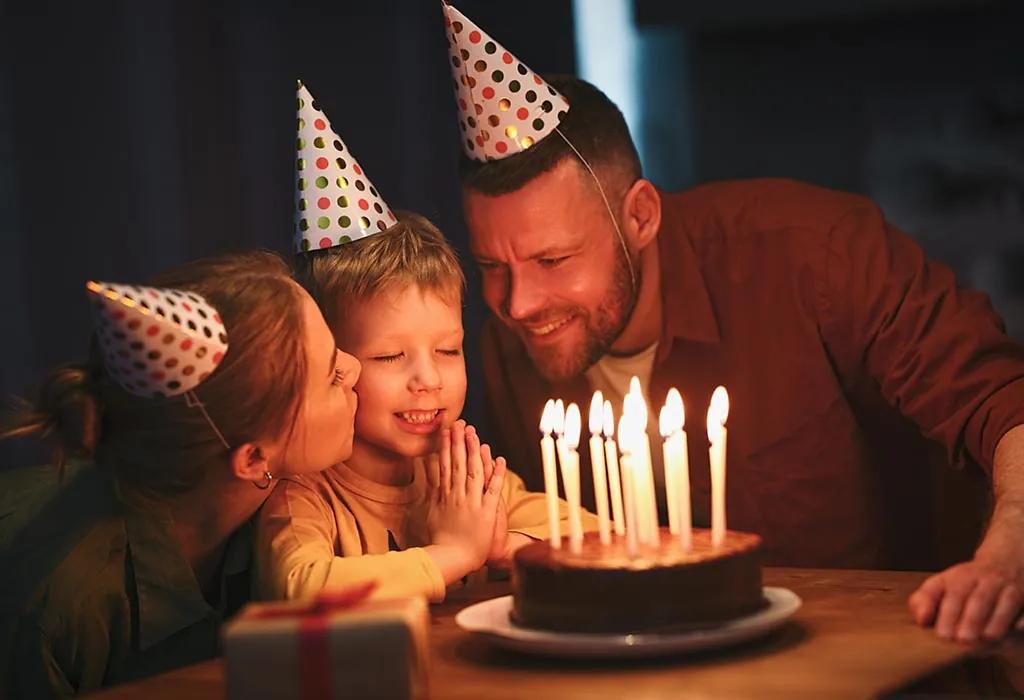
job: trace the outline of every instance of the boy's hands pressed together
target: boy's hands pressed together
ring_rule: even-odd
[[[498,506],[492,546],[487,558],[487,565],[499,568],[509,568],[515,551],[533,541],[529,536],[516,532],[509,532],[507,506],[503,495]],[[496,465],[500,463],[502,470],[508,471],[506,461],[502,456],[492,460],[490,447],[484,443],[482,450],[485,482],[489,483]]]
[[[442,433],[436,473],[438,480],[429,484],[427,498],[428,503],[427,526],[432,542],[425,549],[438,566],[446,583],[451,583],[484,565],[492,549],[506,470],[503,459],[494,464],[490,479],[485,479],[484,457],[490,466],[490,449],[481,445],[475,430],[460,419]]]

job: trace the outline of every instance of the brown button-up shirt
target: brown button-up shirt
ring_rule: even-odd
[[[729,527],[762,534],[768,562],[779,565],[924,568],[934,565],[936,461],[990,469],[997,442],[1008,429],[1024,422],[1024,348],[1009,339],[985,295],[958,287],[951,269],[927,258],[917,243],[888,224],[876,205],[862,197],[778,179],[715,183],[682,193],[662,193],[663,221],[658,237],[662,285],[663,327],[651,382],[652,404],[660,406],[669,387],[678,387],[686,401],[694,520],[700,526],[709,523],[709,469],[704,415],[713,389],[720,384],[729,390],[727,506]],[[485,324],[482,347],[488,402],[490,438],[531,489],[542,487],[538,425],[543,403],[551,396],[577,401],[586,412],[590,390],[584,377],[556,386],[538,376],[522,344],[493,318]],[[581,450],[581,474],[589,474],[586,450]],[[660,450],[660,437],[652,435],[652,450]]]

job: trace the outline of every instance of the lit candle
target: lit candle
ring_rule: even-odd
[[[665,439],[663,447],[666,481],[666,499],[669,511],[670,529],[673,534],[678,534],[680,543],[686,551],[692,546],[692,524],[687,446],[687,438],[684,430],[685,416],[683,401],[678,391],[673,388],[669,392],[659,417],[660,432]]]
[[[582,423],[579,407],[574,403],[570,403],[566,410],[564,439],[565,443],[565,458],[562,463],[563,483],[565,487],[569,509],[569,526],[570,548],[573,553],[579,553],[582,549],[583,534],[582,526],[578,446],[581,437]]]
[[[634,468],[635,459],[632,450],[634,446],[631,440],[631,427],[629,423],[629,417],[624,413],[620,418],[618,427],[619,445],[622,450],[622,456],[620,461],[625,518],[625,531],[628,556],[633,556],[637,553],[638,537],[638,521],[636,503]]]
[[[656,546],[659,539],[656,494],[654,481],[649,439],[647,434],[648,416],[647,404],[640,387],[639,379],[635,376],[631,379],[629,392],[625,401],[631,404],[634,415],[632,419],[636,432],[634,436],[638,461],[636,466],[637,486],[638,518],[641,528],[640,542]]]
[[[589,423],[590,438],[589,443],[594,485],[595,498],[599,523],[599,535],[602,544],[607,545],[611,543],[611,535],[609,518],[608,485],[606,474],[604,447],[602,436],[604,400],[601,391],[596,391],[593,396],[590,408]]]
[[[707,414],[707,430],[710,443],[709,454],[712,495],[712,546],[719,546],[724,543],[726,528],[725,488],[726,476],[726,456],[727,430],[725,426],[729,410],[729,401],[727,392],[724,387],[718,386],[713,393]]]
[[[620,471],[618,457],[618,447],[614,438],[614,428],[615,424],[612,406],[610,401],[604,400],[603,431],[605,438],[604,444],[609,483],[611,505],[615,534],[619,536],[625,535],[625,520],[623,510],[622,488],[620,484]]]
[[[540,422],[540,429],[542,436],[540,443],[542,457],[550,543],[553,548],[560,548],[561,543],[559,509],[558,500],[557,471],[554,441],[551,436],[553,427],[555,406],[553,401],[549,399],[545,405]]]

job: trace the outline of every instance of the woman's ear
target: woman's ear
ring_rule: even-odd
[[[270,471],[270,457],[268,447],[254,443],[244,443],[232,451],[230,459],[232,470],[235,476],[242,480],[256,482],[265,480],[265,475]]]
[[[660,195],[654,185],[648,180],[640,177],[627,191],[623,200],[623,219],[627,230],[623,232],[631,241],[638,251],[643,249],[654,240],[660,228],[661,218],[661,204]]]

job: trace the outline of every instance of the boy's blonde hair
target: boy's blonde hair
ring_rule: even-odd
[[[386,230],[351,243],[299,255],[297,277],[318,304],[329,326],[338,335],[336,324],[343,320],[354,306],[386,291],[416,285],[422,290],[436,293],[452,304],[461,305],[465,279],[457,254],[440,230],[424,217],[413,212],[396,212],[398,222]]]

